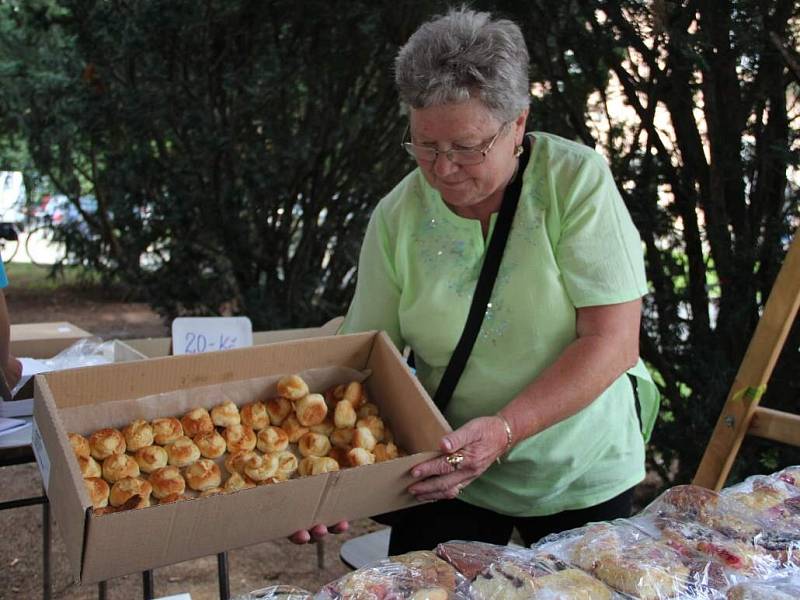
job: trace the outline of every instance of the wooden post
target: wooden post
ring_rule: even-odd
[[[758,405],[798,311],[800,301],[800,236],[795,236],[776,279],[762,314],[741,364],[694,478],[694,484],[716,490],[723,487],[745,435],[749,433],[783,441],[771,434],[780,435],[785,439],[796,440],[798,435],[786,433],[786,424],[792,422],[789,416],[779,411],[765,412]],[[784,427],[768,426],[774,422],[782,423]],[[783,414],[786,418],[776,419],[775,412]],[[754,421],[753,417],[758,408],[759,418]]]

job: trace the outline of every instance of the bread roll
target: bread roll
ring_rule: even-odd
[[[347,401],[352,405],[354,409],[357,409],[365,402],[366,398],[363,386],[360,382],[354,381],[347,384],[345,388],[341,399]]]
[[[349,466],[349,458],[348,456],[349,448],[332,447],[327,456],[335,460],[341,466]]]
[[[254,483],[246,479],[238,473],[233,473],[225,482],[223,486],[224,491],[228,493],[255,487]]]
[[[283,451],[276,454],[278,463],[277,470],[275,476],[278,480],[286,480],[290,478],[293,473],[297,471],[299,462],[296,456],[290,451]]]
[[[176,493],[168,495],[163,498],[159,499],[159,504],[169,504],[188,499],[188,497],[184,494],[180,494]]]
[[[109,496],[109,502],[112,506],[117,507],[127,506],[128,501],[138,497],[129,508],[135,508],[149,506],[150,496],[152,492],[152,487],[150,483],[140,478],[124,478],[114,483],[111,488]]]
[[[140,473],[139,465],[132,457],[126,454],[120,454],[107,457],[103,462],[102,467],[102,472],[103,476],[108,482],[113,483],[124,478],[131,478],[138,477]]]
[[[216,495],[224,493],[224,488],[220,486],[221,487],[216,487],[201,491],[198,497],[204,497]]]
[[[357,428],[362,427],[367,427],[370,431],[377,442],[382,442],[384,439],[384,433],[385,427],[382,419],[378,416],[371,415],[358,419],[356,426]]]
[[[334,431],[335,427],[331,414],[329,413],[321,423],[314,425],[309,427],[310,431],[328,436]]]
[[[360,427],[356,427],[352,439],[352,446],[363,448],[369,451],[372,451],[377,443],[377,441],[369,428],[364,426]]]
[[[163,447],[154,445],[139,449],[135,452],[134,457],[140,469],[144,473],[150,473],[159,468],[166,466],[168,462],[168,456],[167,452]]]
[[[122,429],[126,442],[126,447],[128,452],[134,452],[139,449],[153,444],[154,436],[152,426],[145,420],[138,419],[133,421]]]
[[[179,420],[173,417],[167,417],[154,419],[151,424],[153,429],[155,443],[161,445],[165,445],[173,442],[183,435],[183,429]]]
[[[398,457],[398,450],[395,444],[391,442],[386,443],[380,443],[376,444],[373,450],[376,462],[382,462],[393,459]]]
[[[105,507],[108,503],[110,489],[108,483],[101,478],[97,477],[84,478],[84,484],[91,500],[94,509]]]
[[[221,434],[226,441],[228,452],[233,453],[245,450],[253,450],[256,446],[257,440],[255,432],[247,425],[237,424],[226,427]]]
[[[265,481],[273,477],[278,469],[278,459],[277,455],[271,455],[267,454],[255,460],[247,462],[244,467],[244,474],[251,480],[257,483]]]
[[[205,408],[198,407],[189,411],[181,418],[181,422],[183,429],[185,435],[192,438],[201,433],[209,433],[214,431],[214,424],[209,413]]]
[[[90,450],[91,456],[100,461],[114,454],[123,454],[126,450],[126,445],[124,436],[119,430],[112,428],[105,428],[92,433],[89,439]]]
[[[289,438],[287,433],[280,427],[270,426],[258,433],[257,438],[257,445],[258,449],[265,453],[274,453],[286,450],[289,443]]]
[[[327,414],[327,406],[322,395],[318,394],[309,394],[295,402],[295,414],[299,423],[304,426],[307,427],[321,423]]]
[[[238,408],[232,401],[228,400],[216,406],[211,409],[211,417],[214,425],[221,427],[227,427],[240,424],[241,420]]]
[[[270,418],[264,403],[257,401],[245,405],[241,408],[240,415],[242,424],[249,426],[255,431],[259,431],[270,425]]]
[[[298,448],[302,456],[315,456],[322,457],[327,455],[331,448],[330,440],[325,435],[314,433],[309,431],[298,440]]]
[[[281,378],[277,384],[277,390],[279,395],[290,400],[295,401],[306,396],[309,392],[309,388],[303,379],[297,375],[290,375]]]
[[[196,434],[193,439],[194,443],[198,446],[202,456],[206,458],[216,458],[223,455],[227,449],[227,445],[225,439],[214,429],[214,431]]]
[[[82,435],[75,433],[68,433],[68,436],[71,446],[76,457],[90,457],[90,448],[89,441]]]
[[[339,463],[331,457],[324,457],[308,456],[299,461],[297,473],[303,476],[313,475],[340,470]]]
[[[290,443],[297,443],[300,438],[306,433],[308,432],[308,428],[300,424],[295,415],[291,414],[285,419],[281,427],[287,434]]]
[[[166,446],[169,465],[180,467],[188,466],[199,459],[201,455],[200,448],[188,437],[182,436]]]
[[[355,447],[347,452],[349,464],[352,466],[360,466],[376,463],[376,458],[374,454],[360,447]]]
[[[229,455],[225,460],[224,464],[228,472],[232,474],[236,473],[240,474],[244,473],[244,467],[249,463],[258,459],[259,457],[254,451],[244,450]]]
[[[271,424],[275,426],[280,426],[284,421],[293,411],[293,406],[290,400],[282,397],[277,397],[269,400],[266,404],[266,408],[269,415]]]
[[[370,416],[378,416],[379,412],[378,406],[370,402],[366,402],[360,406],[357,411],[358,418],[362,418]]]
[[[172,494],[184,494],[186,483],[177,466],[167,466],[156,470],[150,474],[148,480],[152,488],[152,493],[156,498],[161,499]]]
[[[222,477],[219,466],[211,460],[201,458],[187,467],[184,472],[185,479],[190,488],[198,491],[202,491],[220,486]]]
[[[83,478],[93,478],[102,477],[102,470],[100,464],[95,459],[90,456],[86,457],[80,456],[77,458],[81,472]]]
[[[330,439],[332,446],[348,450],[352,447],[352,441],[355,430],[352,428],[346,428],[342,429],[337,429],[330,435]]]
[[[345,400],[340,400],[336,405],[334,413],[334,424],[337,429],[351,428],[354,427],[357,420],[357,415],[352,405]]]

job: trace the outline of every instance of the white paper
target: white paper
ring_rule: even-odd
[[[0,449],[7,448],[14,448],[27,446],[31,445],[32,428],[31,427],[32,417],[28,416],[20,420],[24,421],[24,426],[9,432],[0,435]]]
[[[192,354],[252,346],[252,325],[250,319],[246,317],[181,317],[173,320],[172,327],[172,347],[174,355]]]
[[[0,417],[0,435],[13,432],[13,431],[22,427],[26,425],[26,422],[22,420],[10,418]]]
[[[15,397],[16,395],[29,380],[35,375],[50,370],[42,361],[32,358],[22,357],[18,359],[22,365],[22,375],[20,380],[17,384],[11,391],[12,397]]]

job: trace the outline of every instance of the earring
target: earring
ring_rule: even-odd
[[[522,145],[517,145],[514,150],[514,155],[515,159],[520,157],[524,150],[524,149]]]

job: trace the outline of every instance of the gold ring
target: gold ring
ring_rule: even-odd
[[[464,460],[464,455],[458,452],[450,454],[445,457],[446,462],[456,470],[458,470],[459,466]]]

